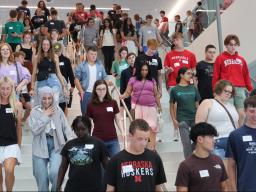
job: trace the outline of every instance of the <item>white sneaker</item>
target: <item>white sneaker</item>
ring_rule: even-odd
[[[175,142],[179,141],[179,132],[176,128],[174,131],[173,137],[173,141],[177,141]]]

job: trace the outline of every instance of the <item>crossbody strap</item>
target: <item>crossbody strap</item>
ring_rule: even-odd
[[[147,80],[145,80],[143,84],[142,88],[138,97],[136,101],[134,109],[135,109],[138,102],[140,98],[142,92],[144,88],[144,86]]]
[[[21,82],[20,75],[18,69],[17,63],[15,62],[16,71],[17,75],[17,82],[18,80],[17,85]]]
[[[235,130],[236,128],[236,126],[232,117],[230,113],[227,109],[221,102],[216,99],[213,99],[216,101],[224,108],[227,113],[232,124],[234,128]]]

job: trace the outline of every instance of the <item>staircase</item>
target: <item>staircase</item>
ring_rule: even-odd
[[[174,191],[175,189],[174,185],[176,176],[177,169],[179,164],[183,159],[182,147],[180,142],[175,142],[171,141],[173,133],[172,124],[170,123],[169,110],[169,97],[167,91],[163,89],[163,96],[161,100],[163,111],[163,115],[164,125],[165,126],[161,127],[161,131],[157,136],[163,141],[157,144],[157,150],[161,157],[164,163],[165,171],[167,179],[166,187],[168,191]],[[21,147],[22,155],[22,165],[16,166],[15,173],[15,178],[14,191],[37,191],[37,188],[35,178],[33,177],[32,164],[32,147],[31,143],[32,141],[32,137],[30,131],[23,130],[22,149]],[[73,97],[72,109],[69,112],[68,119],[69,125],[72,121],[77,115],[80,115],[80,109],[79,96],[75,90]],[[123,146],[123,143],[120,144]]]

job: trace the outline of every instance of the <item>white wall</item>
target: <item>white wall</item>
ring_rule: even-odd
[[[256,13],[255,9],[256,5],[256,1],[248,0],[236,0],[228,9],[228,10],[221,15],[223,36],[223,41],[227,34],[235,34],[239,37],[241,45],[238,50],[239,52],[246,60],[249,63],[256,59],[256,27],[254,20],[256,17]],[[217,26],[216,21],[193,42],[189,48],[192,51],[197,55],[197,59],[200,60],[204,58],[204,49],[207,44],[214,44],[218,48]]]

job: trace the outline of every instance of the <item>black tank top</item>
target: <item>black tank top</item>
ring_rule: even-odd
[[[25,59],[26,60],[31,61],[32,59],[32,46],[30,49],[24,48],[23,48],[21,44],[20,45],[21,49],[19,50],[22,51],[26,54]]]
[[[17,144],[17,133],[16,124],[16,120],[14,116],[14,112],[11,107],[10,104],[4,105],[0,104],[0,142],[0,146],[6,146],[14,144]]]
[[[51,73],[56,73],[55,66],[56,65],[52,62],[46,57],[44,57],[38,65],[38,70],[39,72],[43,71],[46,72],[44,71]]]

